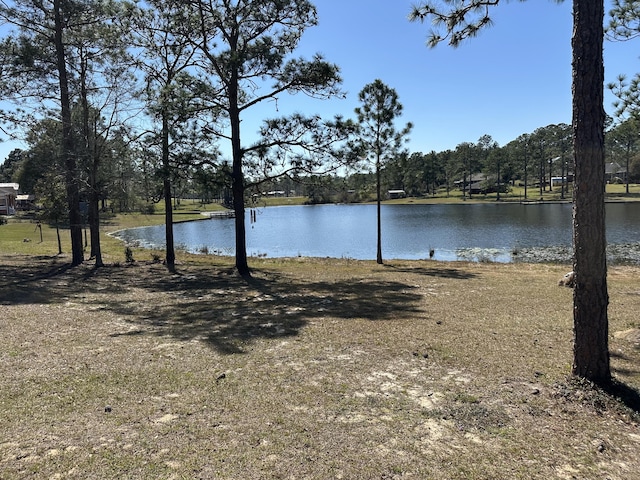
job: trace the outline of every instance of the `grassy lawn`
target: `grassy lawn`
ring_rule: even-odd
[[[172,275],[146,251],[134,251],[135,263],[125,264],[122,244],[104,235],[105,267],[95,270],[90,263],[69,270],[67,255],[57,256],[56,230],[44,227],[42,244],[32,222],[0,225],[0,430],[0,479],[78,478],[329,479],[504,479],[633,479],[640,470],[640,340],[638,267],[613,267],[609,272],[611,362],[616,379],[626,385],[626,403],[569,377],[572,359],[572,291],[556,284],[569,267],[565,265],[393,261],[381,266],[369,261],[314,259],[250,259],[254,278],[247,280],[234,275],[231,258],[178,253],[178,274]],[[162,216],[130,216],[107,218],[104,231],[135,225],[162,223]],[[63,250],[68,252],[68,233],[62,232]],[[180,218],[199,218],[192,211]]]

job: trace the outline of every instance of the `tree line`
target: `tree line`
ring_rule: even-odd
[[[473,142],[463,142],[450,151],[413,152],[401,149],[381,165],[381,191],[398,189],[413,197],[444,195],[462,189],[464,195],[474,194],[467,183],[473,175],[482,174],[480,185],[483,193],[496,193],[498,199],[514,185],[524,187],[523,199],[536,198],[551,187],[550,178],[558,177],[566,179],[559,187],[562,198],[570,198],[569,187],[573,174],[571,160],[573,154],[571,125],[553,124],[522,135],[501,147],[488,134]],[[161,169],[158,156],[118,135],[110,139],[103,139],[104,151],[100,168],[94,173],[98,204],[101,211],[155,213],[163,191],[159,173]],[[0,166],[0,181],[20,183],[23,192],[36,193],[44,206],[51,206],[44,217],[56,222],[65,222],[64,203],[52,173],[60,169],[52,155],[59,141],[60,124],[54,118],[36,122],[25,138],[28,148],[13,150]],[[286,196],[304,196],[311,203],[375,201],[376,179],[373,169],[362,168],[356,172],[312,175],[296,172],[283,176],[265,178],[245,190],[246,201],[280,190]],[[173,208],[185,199],[197,200],[203,204],[215,202],[232,207],[229,162],[202,161],[207,156],[199,156],[196,161],[179,160],[170,171]],[[633,117],[609,128],[605,134],[606,162],[621,168],[607,180],[626,185],[640,183],[640,125]],[[89,194],[83,188],[80,195],[84,200]],[[90,172],[86,168],[79,173],[88,177]]]

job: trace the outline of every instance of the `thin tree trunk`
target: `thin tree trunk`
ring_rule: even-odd
[[[572,371],[576,375],[604,385],[609,384],[611,377],[608,344],[608,305],[604,193],[605,189],[603,87],[604,79],[603,52],[603,29],[604,7],[603,0],[574,0],[573,65],[574,180],[573,232],[575,284],[574,295],[574,358]]]
[[[497,179],[498,177],[497,184],[497,196],[496,200],[500,202],[500,198],[501,178],[501,165],[500,160],[498,157],[497,168]]]
[[[566,170],[565,172],[565,167],[564,152],[561,156],[561,196],[560,198],[564,200],[565,198],[565,176]],[[563,152],[564,150],[564,145],[563,147]]]
[[[625,170],[626,168],[625,175],[625,183],[626,185],[625,190],[627,195],[629,195],[629,173],[630,153],[630,147],[628,144],[627,149],[626,161]]]
[[[61,240],[59,227],[57,223],[56,224],[56,230],[58,249],[58,255],[61,255],[62,253],[62,245]]]
[[[91,254],[95,259],[95,267],[100,267],[104,266],[101,252],[100,233],[99,228],[100,224],[99,213],[99,201],[97,192],[95,186],[92,186],[89,204],[89,220],[91,244]]]
[[[169,145],[169,129],[167,113],[163,111],[162,123],[162,153],[163,175],[163,190],[165,210],[165,230],[166,252],[166,266],[170,273],[175,273],[175,254],[173,230],[173,218],[172,195],[170,176]]]
[[[93,136],[94,140],[92,149],[91,174],[92,179],[90,187],[91,190],[89,210],[89,216],[91,243],[91,250],[92,254],[95,258],[95,266],[100,267],[104,266],[101,251],[100,228],[100,221],[99,194],[97,182],[99,161],[100,157],[96,146],[97,136],[94,123],[94,129]]]
[[[382,252],[381,229],[381,182],[380,163],[379,156],[376,162],[376,172],[377,194],[377,258],[377,264],[383,264]]]
[[[524,199],[527,200],[527,183],[528,179],[527,176],[528,156],[528,149],[526,145],[525,146],[525,152],[524,173]]]
[[[62,157],[65,164],[66,176],[66,188],[69,211],[69,218],[72,254],[72,265],[76,266],[84,262],[80,205],[79,181],[75,156],[72,129],[71,109],[66,64],[66,57],[63,39],[63,23],[62,0],[54,0],[54,17],[55,27],[54,40],[56,52],[60,94],[62,131]]]
[[[96,146],[95,123],[92,133],[90,127],[90,116],[86,84],[86,74],[87,66],[85,58],[81,58],[81,94],[84,142],[86,162],[89,169],[89,187],[88,220],[91,240],[90,257],[95,259],[95,267],[100,267],[104,266],[102,259],[101,252],[99,226],[99,204],[97,185],[98,167],[99,159],[97,153]],[[93,142],[90,140],[93,136]]]

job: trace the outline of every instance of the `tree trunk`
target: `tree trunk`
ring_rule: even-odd
[[[376,173],[377,195],[377,255],[376,260],[378,264],[383,264],[382,252],[381,231],[381,181],[380,162],[379,157],[376,163]]]
[[[563,201],[565,198],[565,167],[564,152],[561,156],[561,195],[560,197]],[[563,153],[564,151],[564,142],[563,144]]]
[[[232,183],[233,203],[235,218],[235,237],[236,259],[236,269],[241,276],[246,276],[250,275],[250,270],[248,266],[246,246],[245,213],[244,192],[244,179],[242,169],[242,159],[238,160],[234,157],[232,172]]]
[[[528,148],[525,144],[525,146],[524,175],[524,199],[527,200],[527,183],[528,179],[527,176],[528,156]]]
[[[163,176],[163,190],[165,210],[165,226],[166,260],[166,266],[169,272],[175,273],[175,254],[173,230],[173,215],[172,196],[170,174],[169,143],[169,134],[168,113],[163,110],[162,121],[162,154]]]
[[[61,241],[60,230],[58,225],[56,221],[56,230],[58,249],[58,255],[60,255],[63,253],[62,250],[62,245]]]
[[[238,75],[234,70],[229,86],[229,97],[230,105],[229,112],[231,132],[232,152],[232,187],[233,203],[235,218],[235,234],[236,268],[239,274],[244,277],[250,276],[250,271],[247,260],[246,243],[245,214],[245,207],[244,196],[245,190],[243,168],[243,152],[241,147],[240,130],[240,112],[238,104]],[[235,44],[233,42],[232,49]]]
[[[89,203],[89,221],[91,244],[91,255],[95,260],[95,267],[103,267],[104,265],[101,253],[100,237],[99,228],[100,224],[99,215],[99,203],[98,194],[95,188],[95,183],[91,187],[91,191]]]
[[[101,251],[100,231],[99,194],[97,182],[98,172],[99,156],[94,145],[91,157],[91,174],[89,208],[89,219],[91,243],[91,254],[95,259],[95,267],[100,267],[104,266]],[[96,138],[94,134],[94,143]]]
[[[540,153],[541,156],[539,166],[539,190],[540,200],[544,199],[543,198],[544,186],[545,181],[544,176],[543,165],[542,150]]]
[[[603,52],[603,29],[604,7],[603,0],[574,0],[574,29],[572,41],[573,55],[573,118],[574,140],[574,183],[573,230],[575,283],[574,294],[574,350],[573,373],[599,384],[607,385],[611,379],[608,345],[608,324],[607,309],[608,305],[604,193],[605,189],[603,87],[604,79]]]
[[[64,27],[61,0],[54,0],[54,16],[55,28],[54,39],[59,80],[61,111],[62,135],[62,157],[65,165],[66,175],[66,189],[69,212],[69,220],[72,254],[72,265],[76,266],[84,262],[84,257],[82,237],[82,229],[80,209],[80,203],[79,182],[73,142],[71,109],[66,64],[66,57],[63,39],[63,31]]]
[[[497,165],[497,196],[496,201],[500,201],[501,178],[501,165],[500,158],[498,158]]]
[[[629,195],[629,167],[631,152],[630,154],[630,150],[631,146],[627,145],[627,149],[625,170],[625,183],[626,185],[625,189],[626,195]]]
[[[93,132],[90,129],[90,117],[88,95],[86,83],[87,73],[87,61],[84,55],[84,51],[81,50],[80,62],[81,64],[80,81],[82,112],[84,145],[85,161],[89,171],[89,184],[88,219],[91,240],[90,257],[95,259],[95,267],[100,267],[104,266],[102,259],[101,252],[99,226],[99,203],[97,183],[99,159],[97,153],[96,147],[97,135],[95,135],[95,122]],[[91,139],[93,134],[93,142]]]

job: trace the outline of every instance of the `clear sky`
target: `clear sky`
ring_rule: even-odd
[[[364,85],[378,78],[397,91],[405,110],[401,121],[414,123],[410,146],[411,151],[446,150],[466,141],[476,142],[481,135],[489,134],[502,146],[522,134],[553,123],[571,123],[571,60],[572,2],[568,0],[559,4],[550,0],[536,0],[503,2],[492,10],[493,25],[455,49],[445,44],[430,49],[425,44],[431,25],[407,22],[411,2],[402,0],[316,0],[320,25],[304,34],[302,47],[306,51],[318,51],[341,67],[348,99],[322,107],[323,112],[336,111],[353,117],[353,108],[358,105],[357,95]],[[605,81],[613,81],[620,72],[630,77],[640,70],[640,40],[623,43],[605,42]],[[613,99],[609,93],[605,100],[605,109],[610,112]]]
[[[297,111],[307,114],[355,116],[353,110],[358,104],[358,92],[367,84],[378,78],[397,91],[405,111],[400,121],[414,123],[409,150],[425,152],[453,149],[461,142],[475,142],[484,134],[490,135],[502,146],[522,134],[553,123],[571,123],[571,62],[572,2],[567,0],[559,4],[551,0],[509,1],[492,9],[493,25],[455,49],[443,43],[432,50],[425,45],[430,25],[408,22],[407,16],[411,8],[411,0],[314,0],[319,16],[319,25],[306,31],[297,54],[310,58],[316,51],[340,66],[347,98],[324,101],[309,99],[303,95],[279,99],[276,112],[274,102],[260,108],[255,119],[247,118],[243,123],[244,132],[250,139],[259,119]],[[613,81],[620,72],[630,77],[640,70],[640,39],[627,42],[605,42],[605,82]],[[0,164],[12,148],[20,145],[0,142]],[[605,91],[605,109],[611,113],[612,96]],[[607,11],[610,2],[605,0]]]

